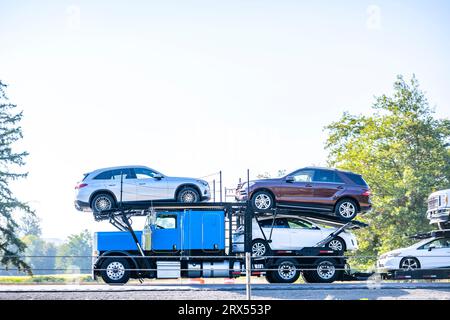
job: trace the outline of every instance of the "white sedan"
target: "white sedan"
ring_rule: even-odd
[[[275,220],[271,217],[259,218],[260,227],[255,219],[253,222],[252,229],[252,255],[257,256],[268,255],[271,250],[299,250],[305,247],[312,247],[332,233],[336,230],[336,228],[322,227],[308,220],[294,216],[283,216],[279,215]],[[350,232],[344,231],[325,245],[336,251],[357,250],[358,246],[356,237]],[[244,229],[240,226],[233,235],[233,252],[244,252]],[[264,232],[267,242],[264,238],[262,231]]]
[[[427,269],[450,268],[450,238],[432,237],[421,241],[408,247],[394,250],[381,255],[377,262],[378,271],[385,272],[399,270],[411,271],[418,269]]]

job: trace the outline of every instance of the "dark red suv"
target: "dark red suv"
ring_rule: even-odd
[[[328,168],[306,167],[293,172],[282,178],[255,180],[249,182],[249,186],[245,183],[239,186],[236,193],[236,199],[239,201],[246,201],[250,197],[251,203],[256,210],[265,210],[273,208],[274,206],[295,208],[322,213],[334,214],[340,218],[347,221],[351,220],[360,212],[371,210],[370,191],[369,187],[361,175],[351,172]]]

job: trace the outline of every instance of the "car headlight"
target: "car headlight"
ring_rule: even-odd
[[[208,187],[209,186],[208,182],[202,180],[198,180],[196,181],[206,187]]]
[[[246,190],[247,188],[247,182],[246,182],[244,183],[243,183],[240,189],[242,190]],[[255,183],[256,182],[250,181],[248,184],[248,188],[252,187]]]

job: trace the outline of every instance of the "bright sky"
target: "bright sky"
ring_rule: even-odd
[[[24,112],[23,126],[24,140],[17,146],[30,152],[26,168],[30,177],[14,185],[16,195],[31,204],[41,218],[44,237],[65,237],[86,228],[96,230],[108,228],[108,224],[95,223],[89,214],[76,211],[73,205],[75,184],[85,172],[101,167],[128,164],[147,165],[168,175],[198,177],[222,170],[226,186],[235,187],[238,177],[245,177],[247,167],[253,175],[267,171],[273,174],[279,169],[293,170],[306,165],[325,165],[326,158],[324,126],[339,118],[343,111],[369,114],[374,95],[390,92],[397,74],[416,74],[439,117],[450,117],[450,1],[259,1],[255,0],[225,1],[46,1],[0,1],[0,79],[8,84],[8,95]]]

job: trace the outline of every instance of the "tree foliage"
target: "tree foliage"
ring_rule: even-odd
[[[27,246],[25,253],[25,260],[27,264],[31,267],[33,274],[51,274],[55,273],[55,266],[57,250],[56,246],[54,244],[47,242],[39,237],[39,235],[30,234],[21,239]]]
[[[65,270],[69,273],[74,273],[74,269],[78,269],[80,272],[78,273],[85,273],[91,269],[91,260],[90,258],[92,254],[92,234],[87,230],[81,231],[81,233],[69,236],[66,242],[58,248],[56,263],[56,268],[59,270]]]
[[[1,254],[0,263],[8,267],[14,266],[20,269],[30,272],[28,265],[19,256],[25,249],[25,244],[18,238],[17,233],[18,225],[12,216],[15,211],[19,210],[33,214],[28,205],[18,200],[13,194],[9,186],[10,182],[27,176],[27,173],[19,173],[15,171],[25,164],[24,160],[28,152],[18,152],[13,149],[13,144],[22,138],[22,130],[19,124],[23,116],[22,112],[15,111],[17,106],[9,102],[5,90],[7,86],[0,80],[0,256]]]
[[[353,171],[362,174],[372,190],[373,210],[362,218],[371,226],[359,232],[360,254],[375,256],[380,253],[407,245],[411,242],[407,235],[430,230],[430,226],[426,216],[426,199],[431,192],[444,188],[450,188],[450,153],[449,149],[450,123],[449,119],[436,119],[423,91],[419,87],[417,80],[414,75],[410,81],[406,81],[402,76],[398,76],[394,86],[393,94],[377,97],[373,106],[373,113],[368,116],[344,113],[341,118],[326,127],[329,135],[325,145],[329,153],[328,161],[330,166]],[[374,259],[368,259],[366,263],[372,263]]]

